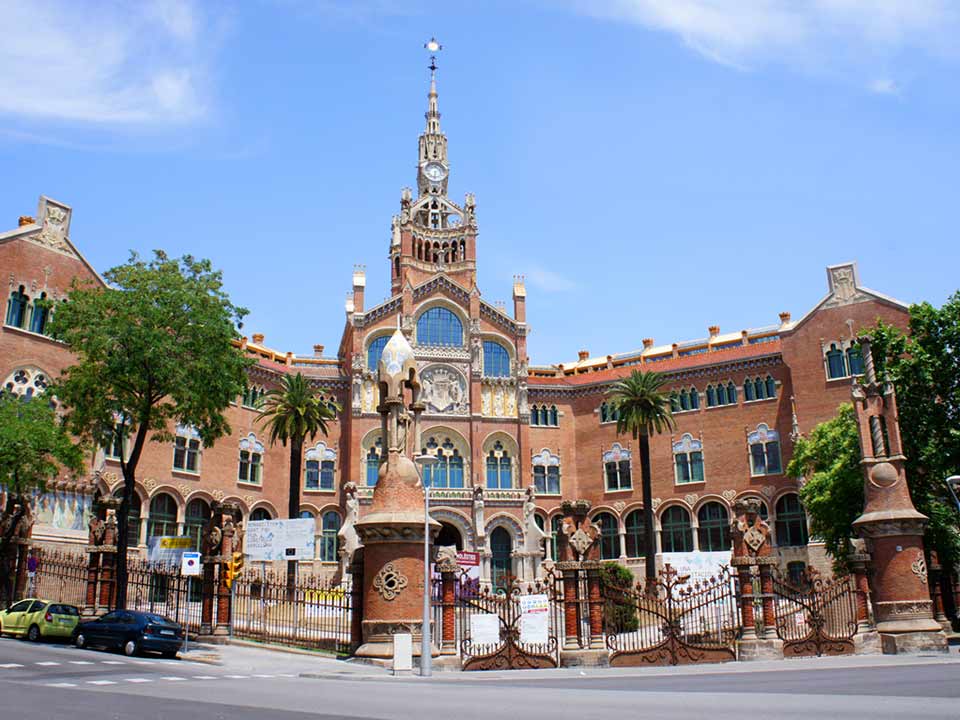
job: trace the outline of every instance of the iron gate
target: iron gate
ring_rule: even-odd
[[[740,617],[730,573],[724,568],[717,576],[690,581],[689,576],[681,576],[668,564],[651,588],[639,583],[633,587],[618,587],[608,584],[602,586],[606,643],[611,652],[609,666],[673,665],[732,661],[736,659],[735,643],[740,631]]]
[[[853,637],[857,629],[857,591],[853,577],[848,575],[827,579],[822,578],[812,569],[804,574],[799,584],[793,584],[775,571],[773,577],[773,594],[777,636],[784,642],[783,650],[784,657],[793,657],[854,654]]]
[[[525,582],[507,577],[504,589],[479,588],[468,583],[461,583],[458,588],[457,617],[460,656],[463,670],[493,670],[555,668],[559,666],[559,646],[556,629],[561,626],[560,606],[556,583],[550,577],[547,581]],[[536,596],[545,596],[547,607],[547,641],[543,643],[532,643],[523,641],[521,598]],[[491,622],[495,616],[499,634],[497,642],[483,642],[477,634],[482,621]]]

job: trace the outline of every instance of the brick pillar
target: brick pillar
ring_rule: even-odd
[[[88,555],[87,576],[85,597],[85,601],[82,613],[85,616],[92,616],[96,614],[97,604],[97,587],[99,574],[100,554],[92,544],[87,549]]]
[[[758,558],[762,563],[759,567],[762,601],[763,637],[768,639],[776,636],[776,622],[774,606],[773,587],[773,564],[777,560],[774,558]]]
[[[869,598],[870,590],[868,576],[868,566],[871,556],[865,552],[856,552],[848,556],[848,561],[856,588],[857,621],[858,625],[857,632],[861,633],[869,631],[871,627],[869,608]]]
[[[753,639],[757,638],[754,611],[754,599],[753,582],[750,564],[735,564],[739,580],[739,596],[741,607],[741,616],[743,629],[742,636],[746,639]]]
[[[459,568],[455,561],[445,558],[436,563],[441,576],[441,598],[442,615],[440,645],[440,654],[456,654],[456,584],[459,573]]]
[[[587,577],[589,612],[590,640],[590,649],[601,649],[605,648],[603,630],[603,601],[601,593],[599,563],[592,561],[583,563]]]
[[[231,634],[232,611],[232,595],[231,590],[227,585],[227,561],[231,560],[234,547],[236,532],[231,506],[225,503],[223,509],[229,513],[225,516],[220,551],[217,583],[216,624],[213,634],[220,636],[227,636]]]
[[[116,545],[117,533],[116,508],[108,505],[106,519],[104,523],[103,543],[100,547],[100,559],[99,596],[98,603],[101,608],[112,609],[114,605],[116,594],[116,582],[115,573],[117,549]]]
[[[351,650],[355,650],[363,643],[363,619],[364,615],[363,590],[364,571],[363,566],[363,548],[357,548],[354,553],[353,560],[349,568],[351,576]]]
[[[217,588],[217,568],[221,560],[222,531],[225,515],[224,505],[219,501],[215,501],[212,505],[210,518],[204,528],[201,539],[202,562],[201,593],[201,612],[200,635],[212,635],[214,628],[214,611]]]
[[[575,650],[580,647],[579,638],[579,605],[577,588],[580,564],[576,562],[559,562],[556,567],[562,572],[565,640],[563,646],[565,650]]]
[[[200,635],[209,635],[213,629],[214,598],[215,586],[216,562],[212,561],[203,561],[203,572],[201,582],[201,620]]]
[[[933,609],[934,619],[943,626],[946,630],[950,630],[950,623],[946,616],[944,611],[942,579],[943,576],[942,567],[939,562],[938,556],[935,552],[931,552],[931,560],[929,570],[929,578],[931,597],[933,604]]]

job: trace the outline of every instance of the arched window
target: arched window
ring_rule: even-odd
[[[706,390],[707,400],[707,407],[713,407],[718,405],[717,391],[714,386],[711,384],[708,385]]]
[[[486,377],[508,377],[510,374],[510,357],[508,351],[503,346],[493,341],[483,340],[483,375]]]
[[[766,394],[768,398],[774,398],[777,396],[776,385],[776,381],[769,375],[765,379],[766,390]]]
[[[382,439],[378,437],[373,445],[367,449],[365,460],[366,476],[366,485],[373,488],[377,483],[382,454]]]
[[[508,489],[512,487],[512,462],[509,453],[499,440],[494,443],[493,447],[489,452],[486,461],[486,468],[487,488],[496,489]]]
[[[304,488],[308,490],[333,490],[335,469],[336,451],[327,447],[325,443],[321,442],[315,446],[307,449],[305,455],[305,465]]]
[[[753,380],[753,392],[755,399],[760,400],[766,399],[766,386],[762,379],[758,377]]]
[[[185,534],[194,540],[194,549],[199,550],[201,546],[201,538],[203,530],[210,518],[211,514],[211,510],[209,504],[204,500],[200,498],[196,498],[188,503],[185,515]]]
[[[808,537],[806,516],[798,495],[792,493],[783,496],[776,502],[776,538],[778,546],[805,546],[808,542]]]
[[[7,393],[19,397],[24,400],[30,400],[36,395],[42,394],[47,388],[49,384],[46,374],[34,368],[28,367],[22,367],[17,369],[8,376],[0,389],[0,394]]]
[[[150,500],[147,534],[148,537],[161,536],[177,536],[177,504],[173,497],[166,493],[159,493]]]
[[[537,495],[560,495],[560,457],[551,453],[548,449],[543,449],[540,453],[534,456],[532,460],[535,491]]]
[[[717,388],[717,405],[724,405],[728,404],[726,387],[720,383]]]
[[[39,334],[45,334],[47,328],[49,316],[49,308],[47,305],[47,294],[43,292],[40,297],[35,299],[33,304],[30,323],[30,331]]]
[[[27,309],[29,302],[29,298],[25,293],[25,288],[22,284],[18,289],[11,294],[8,304],[6,319],[6,324],[14,327],[23,328],[25,325],[27,317]]]
[[[264,396],[266,392],[264,388],[259,386],[251,386],[249,385],[245,387],[242,400],[242,405],[245,407],[256,409],[260,407]]]
[[[643,515],[643,510],[638,509],[630,512],[625,519],[626,541],[626,551],[627,557],[634,558],[646,557],[646,546],[645,525]]]
[[[550,534],[551,538],[551,557],[555,562],[560,560],[559,559],[558,539],[562,525],[563,517],[560,515],[555,515],[551,520],[551,530]]]
[[[381,335],[370,342],[367,352],[367,369],[371,371],[375,371],[377,367],[384,348],[390,339],[390,335]]]
[[[689,552],[693,550],[691,521],[687,510],[679,506],[671,506],[665,510],[661,518],[661,538],[662,552]]]
[[[730,549],[730,544],[729,520],[726,508],[718,502],[710,502],[703,505],[698,512],[699,538],[699,550],[704,551],[725,551]]]
[[[260,507],[253,510],[250,515],[250,521],[258,521],[269,520],[273,519],[271,513],[265,507]]]
[[[680,397],[678,393],[672,391],[669,397],[671,413],[672,412],[676,413],[681,411]]]
[[[704,481],[704,475],[702,441],[693,438],[691,434],[685,433],[678,442],[673,443],[672,447],[674,456],[675,474],[675,482],[679,484]]]
[[[557,407],[554,405],[552,405],[549,410],[548,424],[551,426],[556,427],[559,425],[559,415]]]
[[[616,518],[608,512],[601,512],[596,515],[591,521],[600,528],[600,547],[602,560],[613,560],[619,558],[619,538],[617,522]]]
[[[191,473],[199,473],[200,445],[200,437],[195,428],[179,425],[176,429],[176,436],[174,440],[174,446],[173,469]]]
[[[727,387],[727,404],[737,404],[737,391],[736,387],[732,381],[729,381]]]
[[[443,307],[432,307],[421,314],[417,322],[416,339],[418,345],[443,346],[463,346],[463,328],[460,319],[451,311]]]
[[[832,379],[845,377],[846,375],[843,352],[837,348],[835,343],[830,345],[830,349],[826,352],[828,378]]]
[[[600,423],[615,422],[619,419],[619,410],[614,405],[607,402],[603,402],[600,407]]]
[[[748,433],[748,442],[750,450],[751,464],[751,472],[752,476],[773,475],[782,473],[779,437],[777,431],[769,429],[767,425],[761,423],[754,432]]]
[[[264,446],[256,439],[255,434],[251,433],[240,441],[239,449],[238,482],[260,485],[262,480],[262,470]]]
[[[139,495],[134,491],[130,500],[128,512],[128,547],[136,547],[141,541],[141,523],[142,501]],[[113,497],[121,501],[124,494],[124,489],[122,486],[114,492]]]
[[[444,438],[443,443],[438,443],[436,436],[429,436],[421,454],[435,455],[438,460],[437,464],[424,466],[423,471],[424,482],[431,488],[464,488],[464,459],[459,450],[449,437]]]
[[[614,443],[611,449],[602,455],[606,480],[606,491],[626,490],[632,488],[631,471],[631,452],[618,444]]]
[[[338,533],[340,528],[341,520],[339,514],[334,511],[327,511],[322,515],[320,548],[319,549],[319,559],[324,562],[336,562],[338,558]]]
[[[863,361],[859,345],[858,343],[847,348],[846,354],[848,370],[850,375],[859,375],[863,374]]]

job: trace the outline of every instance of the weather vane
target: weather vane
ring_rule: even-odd
[[[428,42],[424,44],[424,48],[428,50],[431,54],[430,58],[431,62],[429,68],[433,72],[435,72],[437,68],[436,61],[436,53],[443,49],[443,46],[432,36]]]

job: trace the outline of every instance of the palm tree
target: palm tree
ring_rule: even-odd
[[[325,402],[306,378],[300,373],[283,377],[279,388],[272,389],[264,395],[262,408],[257,419],[265,422],[271,446],[279,440],[285,447],[290,442],[289,496],[288,517],[298,519],[300,512],[300,493],[304,443],[307,437],[313,440],[318,433],[324,436],[328,434],[328,421],[335,419],[341,408],[334,402]],[[296,560],[288,561],[287,576],[288,589],[292,591],[295,579]]]
[[[608,393],[617,414],[617,434],[630,433],[634,439],[639,441],[645,538],[645,574],[648,588],[652,588],[656,578],[655,543],[651,480],[649,436],[654,433],[659,434],[676,426],[671,411],[669,393],[664,391],[665,378],[658,373],[634,370],[631,375],[615,383]]]

